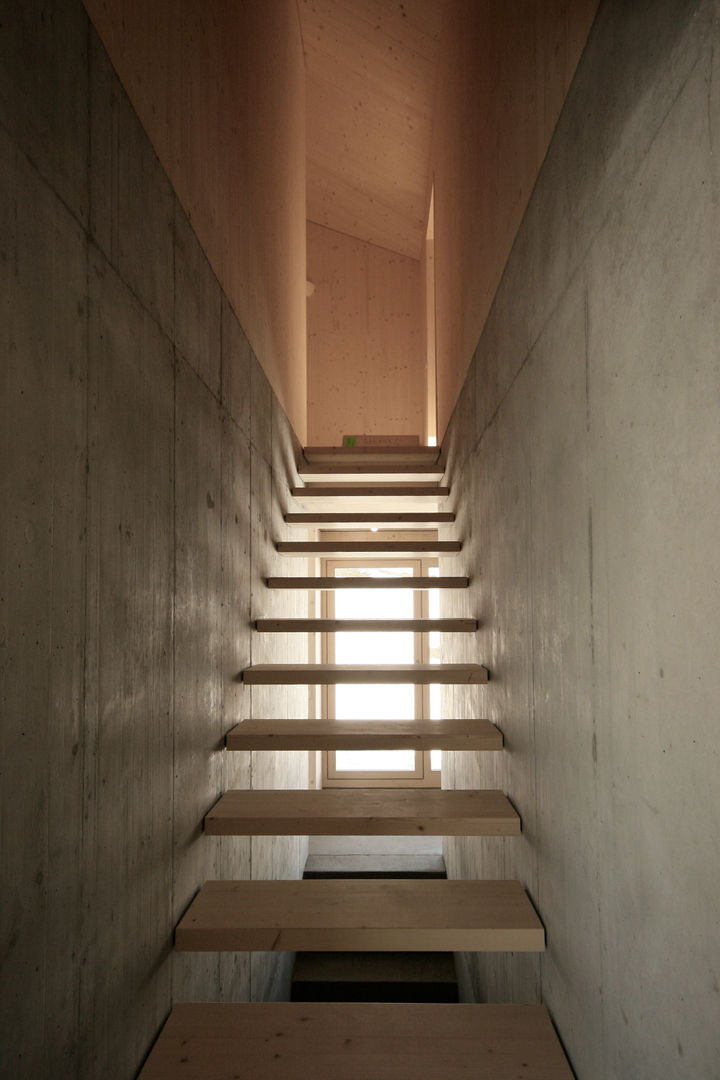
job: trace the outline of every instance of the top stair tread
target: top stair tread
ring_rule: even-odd
[[[279,554],[294,555],[320,555],[326,557],[354,555],[368,555],[372,557],[387,555],[403,557],[430,555],[449,555],[459,553],[462,548],[462,541],[417,540],[399,540],[378,538],[371,540],[278,541],[275,545]]]
[[[432,499],[446,498],[450,491],[449,487],[433,483],[413,482],[409,481],[389,482],[375,480],[366,482],[314,482],[291,488],[291,495],[301,498],[318,497],[352,499],[359,497],[420,497]]]
[[[371,483],[334,483],[330,484],[316,483],[292,487],[291,491],[299,510],[335,510],[346,513],[351,510],[371,512],[385,512],[390,509],[397,513],[411,511],[422,506],[435,510],[448,498],[450,488],[428,483],[392,483],[375,482]]]
[[[349,664],[281,663],[277,664],[254,664],[242,670],[242,681],[251,685],[292,684],[310,685],[365,684],[387,684],[408,683],[418,685],[445,684],[486,684],[489,680],[489,671],[484,665],[468,663],[427,664],[423,663],[403,664]]]
[[[445,470],[442,466],[413,463],[359,463],[339,462],[334,464],[315,464],[303,465],[298,468],[298,475],[304,482],[331,483],[363,483],[370,484],[380,481],[392,483],[412,482],[421,483],[438,483],[442,478]]]
[[[205,817],[205,831],[211,835],[458,835],[513,836],[520,834],[520,817],[505,795],[497,790],[383,789],[343,789],[329,788],[317,790],[284,790],[262,789],[226,791]]]
[[[573,1076],[544,1005],[335,1003],[272,1003],[231,1003],[176,1004],[140,1074],[140,1080],[176,1080],[180,1075],[199,1080],[300,1080],[369,1080],[466,1080],[470,1076],[492,1076],[493,1080],[572,1080]]]
[[[325,529],[333,528],[346,528],[351,525],[367,528],[395,525],[404,529],[453,524],[456,516],[450,512],[374,512],[345,512],[325,513],[318,511],[314,512],[285,513],[284,519],[288,525],[321,526]]]

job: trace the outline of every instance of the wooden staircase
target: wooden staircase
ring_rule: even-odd
[[[381,1003],[176,1004],[141,1074],[141,1080],[254,1078],[429,1078],[492,1077],[496,1080],[571,1080],[572,1073],[543,1006],[432,1004],[385,1000]],[[520,881],[458,881],[435,877],[339,876],[287,881],[206,881],[176,928],[176,951],[300,951],[304,954],[446,954],[455,951],[543,951],[545,930]],[[228,790],[204,818],[208,836],[287,835],[450,835],[512,837],[520,834],[521,820],[505,793],[498,791],[444,791],[436,789]],[[307,448],[299,476],[304,484],[291,489],[299,509],[284,516],[287,524],[326,529],[430,529],[455,519],[441,508],[448,494],[436,448],[362,448]],[[492,722],[474,718],[392,722],[370,717],[363,721],[247,719],[227,733],[226,750],[446,749],[501,752],[503,735]],[[491,677],[486,667],[479,663],[390,665],[253,664],[237,676],[250,685],[403,683],[483,684]],[[297,557],[425,557],[461,551],[461,540],[348,540],[343,535],[335,541],[278,542],[277,551]],[[368,633],[407,630],[473,633],[478,620],[353,620],[257,618],[256,633],[354,630]],[[463,589],[469,585],[468,577],[345,578],[312,576],[267,578],[268,589]]]

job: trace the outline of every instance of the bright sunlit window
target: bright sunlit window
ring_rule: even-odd
[[[407,565],[397,562],[367,566],[328,562],[328,571],[341,578],[359,578],[408,577],[409,588],[338,589],[327,595],[328,616],[340,620],[415,619],[439,610],[437,590],[415,591],[409,583],[416,574],[437,576],[440,571],[417,560],[410,560]],[[439,716],[440,704],[439,687],[408,684],[377,685],[360,683],[327,687],[324,707],[328,716],[343,721],[411,721],[417,718]],[[341,750],[327,753],[325,782],[361,785],[366,782],[392,786],[394,780],[401,784],[439,784],[440,751],[425,752],[408,749],[369,749],[365,750]],[[439,636],[410,631],[366,631],[339,631],[326,636],[326,661],[338,664],[412,664],[416,662],[440,662]]]

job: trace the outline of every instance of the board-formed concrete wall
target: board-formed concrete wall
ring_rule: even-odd
[[[78,0],[57,0],[47,4],[3,4],[0,34],[0,323],[2,330],[1,506],[2,566],[0,654],[2,673],[0,980],[0,1076],[126,1079],[134,1075],[174,1000],[263,998],[277,993],[284,967],[267,955],[172,955],[172,928],[205,878],[299,876],[305,842],[204,837],[201,817],[229,786],[305,786],[308,768],[302,755],[225,755],[223,733],[251,710],[268,710],[268,701],[235,679],[252,660],[303,659],[300,642],[251,635],[250,616],[270,613],[262,575],[302,569],[277,559],[272,542],[283,535],[282,509],[296,475],[297,442]],[[300,689],[275,699],[271,706],[302,716],[307,697]]]
[[[445,785],[501,787],[523,816],[523,837],[517,840],[460,840],[447,843],[446,859],[453,877],[519,878],[525,884],[547,927],[547,951],[540,959],[519,955],[465,956],[474,993],[480,1001],[546,1001],[580,1080],[652,1080],[720,1076],[720,840],[720,603],[720,301],[720,76],[720,6],[715,2],[603,2],[453,418],[445,450],[465,550],[441,572],[467,567],[474,578],[470,596],[450,603],[447,613],[479,615],[478,655],[467,642],[448,646],[446,660],[482,660],[493,672],[489,686],[446,694],[448,713],[489,715],[506,733],[503,755],[447,754]]]

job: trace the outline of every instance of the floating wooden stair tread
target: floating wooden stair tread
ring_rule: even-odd
[[[366,528],[395,525],[404,529],[449,524],[455,522],[455,514],[448,512],[431,512],[371,513],[357,512],[335,513],[309,512],[307,513],[286,513],[283,518],[287,524],[305,526],[318,525],[324,528],[345,527],[349,525],[358,525]]]
[[[395,484],[410,482],[418,484],[437,484],[445,474],[443,467],[414,464],[373,464],[367,463],[359,464],[339,463],[335,465],[308,465],[299,469],[298,474],[301,480],[307,483],[354,484],[372,485],[378,482]]]
[[[397,557],[453,554],[459,552],[462,547],[461,541],[398,541],[378,540],[369,541],[281,541],[276,544],[276,549],[280,554],[318,556],[328,557],[361,554],[374,558],[385,555],[392,555]]]
[[[396,446],[378,446],[306,447],[303,453],[306,464],[359,464],[367,463],[382,464],[409,464],[434,465],[438,462],[440,455],[439,447],[394,445]]]
[[[228,790],[205,817],[205,831],[210,835],[437,835],[514,836],[520,834],[520,817],[501,791],[487,790],[358,789],[350,791],[330,788],[317,790]]]
[[[265,582],[268,588],[277,589],[335,590],[340,589],[388,589],[393,588],[419,590],[468,588],[470,578],[459,576],[432,577],[426,576],[373,578],[369,577],[352,577],[345,578],[321,576],[305,576],[303,577],[268,577]]]
[[[351,665],[321,664],[261,664],[248,667],[242,673],[242,681],[252,685],[325,685],[350,684],[408,684],[419,685],[438,684],[449,685],[486,683],[489,679],[488,669],[478,664],[419,664],[377,665],[355,664]]]
[[[317,719],[306,720],[256,718],[245,720],[233,728],[226,737],[226,746],[229,751],[258,750],[324,750],[405,749],[428,750],[435,749],[458,750],[499,751],[503,748],[503,733],[488,719],[388,720],[381,719],[361,720]]]
[[[301,498],[341,499],[370,498],[422,498],[436,500],[447,497],[450,489],[433,484],[412,483],[330,484],[315,483],[291,488],[291,495]]]
[[[256,631],[269,633],[284,632],[375,632],[406,631],[422,633],[437,632],[459,632],[464,633],[475,632],[478,628],[478,620],[469,618],[363,619],[295,618],[286,619],[270,618],[262,618],[255,621]]]
[[[296,500],[297,509],[305,511],[326,511],[335,510],[346,513],[352,510],[376,513],[391,510],[395,513],[412,511],[423,507],[427,510],[438,510],[449,494],[449,488],[435,484],[391,483],[376,483],[330,484],[313,483],[303,486],[292,487],[291,491]]]
[[[466,1080],[574,1080],[546,1009],[537,1005],[325,1003],[176,1004],[140,1074],[139,1080],[315,1080]]]
[[[544,951],[544,928],[519,881],[458,881],[411,879],[332,879],[328,880],[210,881],[202,887],[175,931],[175,949],[182,951],[402,951]]]

